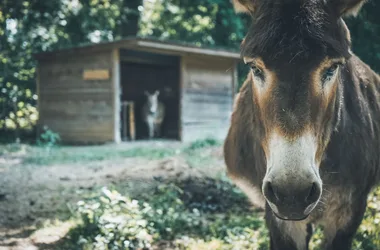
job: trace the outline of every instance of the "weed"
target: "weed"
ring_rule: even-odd
[[[57,146],[61,139],[59,134],[53,131],[49,128],[46,126],[43,127],[44,132],[40,134],[40,136],[37,140],[37,145],[45,148],[49,154],[53,147]]]
[[[152,209],[149,205],[145,203],[141,205],[137,201],[121,195],[115,191],[111,191],[106,188],[102,188],[103,195],[87,201],[82,201],[78,202],[78,211],[81,217],[83,224],[71,232],[72,235],[76,240],[75,244],[83,249],[112,249],[116,250],[127,249],[149,249],[153,240],[153,234],[154,230],[149,223],[143,216]]]
[[[208,190],[210,196],[224,196],[231,209],[227,207],[217,210],[207,208],[210,201],[205,195],[201,198],[197,196],[194,186],[189,186],[185,183],[163,183],[152,193],[140,197],[138,201],[121,195],[115,191],[103,192],[103,195],[93,198],[92,202],[82,201],[79,205],[83,223],[80,228],[75,231],[76,235],[72,233],[70,237],[76,239],[75,244],[89,244],[96,249],[137,249],[137,247],[121,248],[121,242],[132,242],[130,246],[139,246],[143,249],[150,249],[164,242],[169,243],[171,249],[201,250],[206,249],[230,250],[237,249],[256,249],[265,250],[269,249],[269,235],[262,215],[241,205],[248,201],[242,196],[235,197],[236,193],[229,182],[215,180],[213,184],[208,183],[204,184],[195,181],[196,185]],[[369,197],[369,206],[362,224],[354,240],[353,250],[374,250],[380,248],[379,236],[380,230],[378,226],[380,209],[378,200],[380,188]],[[322,239],[322,228],[317,228],[312,238],[311,249],[318,250]],[[107,242],[109,248],[97,248],[100,242]],[[194,203],[206,203],[202,206],[194,207]]]
[[[218,140],[211,138],[205,138],[207,139],[203,139],[197,140],[191,143],[188,147],[189,150],[193,150],[200,149],[213,146],[217,146],[221,144],[220,143]]]
[[[226,208],[222,213],[214,213],[209,210],[207,205],[202,206],[198,209],[188,205],[199,201],[191,202],[186,194],[192,191],[184,189],[173,183],[159,185],[156,190],[148,196],[142,197],[138,201],[121,195],[115,191],[106,191],[100,196],[79,203],[78,211],[82,219],[82,225],[71,232],[70,237],[75,245],[88,246],[90,245],[96,249],[133,249],[131,248],[122,248],[121,242],[126,240],[131,241],[140,239],[138,235],[144,235],[144,240],[149,239],[148,243],[144,243],[147,248],[149,244],[153,245],[163,241],[169,241],[180,249],[186,249],[198,238],[207,245],[209,241],[217,240],[227,249],[232,249],[233,244],[240,240],[240,246],[247,246],[251,244],[264,247],[267,242],[265,236],[266,231],[262,218],[258,217],[253,211],[243,210],[238,213],[234,213]],[[107,242],[109,248],[95,248],[97,244],[105,244],[100,242]],[[228,189],[221,188],[218,192],[224,192]]]

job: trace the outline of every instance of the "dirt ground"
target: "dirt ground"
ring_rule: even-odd
[[[70,222],[54,224],[55,220],[68,215],[70,208],[89,191],[94,191],[103,186],[117,186],[135,195],[141,192],[149,192],[149,189],[160,182],[160,178],[168,179],[173,178],[186,178],[190,176],[211,176],[223,171],[223,163],[221,148],[208,149],[203,153],[211,155],[214,159],[213,163],[203,168],[192,168],[180,154],[157,160],[148,160],[143,157],[129,158],[70,164],[36,165],[23,163],[24,154],[0,155],[0,249],[18,250],[51,249],[51,244],[57,241],[67,233],[71,226]],[[168,145],[164,147],[177,147],[177,144]],[[49,228],[43,226],[50,222]]]

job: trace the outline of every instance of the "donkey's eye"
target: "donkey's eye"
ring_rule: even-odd
[[[340,65],[339,63],[336,63],[334,64],[326,70],[325,71],[322,77],[322,81],[325,82],[331,80],[332,78],[335,74]]]
[[[251,64],[251,68],[253,73],[255,77],[260,77],[258,78],[264,79],[264,74],[262,70],[260,68],[253,64]]]

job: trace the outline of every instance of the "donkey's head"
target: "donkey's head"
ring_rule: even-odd
[[[266,173],[263,181],[262,190],[267,202],[275,214],[281,219],[300,220],[306,218],[316,206],[322,194],[322,183],[319,173],[319,167],[325,150],[334,129],[339,121],[342,96],[341,73],[350,55],[350,37],[349,32],[342,18],[343,15],[351,14],[361,6],[363,0],[234,0],[235,6],[241,10],[251,14],[253,18],[252,24],[242,44],[242,56],[245,62],[251,69],[246,84],[251,85],[255,114],[255,124],[260,130],[256,138],[260,143],[266,157]]]
[[[157,112],[158,108],[158,106],[159,102],[158,97],[160,93],[157,89],[153,94],[150,94],[150,93],[146,91],[144,92],[147,98],[147,104],[148,110],[150,114],[155,114]]]

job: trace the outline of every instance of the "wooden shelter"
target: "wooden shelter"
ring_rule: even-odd
[[[240,58],[239,53],[223,50],[204,48],[149,39],[129,38],[120,41],[91,45],[36,54],[37,64],[37,82],[39,119],[38,126],[47,126],[59,134],[65,143],[104,143],[147,138],[147,128],[142,122],[140,111],[145,98],[144,91],[160,90],[160,100],[166,105],[166,114],[162,129],[162,138],[186,141],[210,137],[222,139],[226,136],[237,82],[237,64]]]

